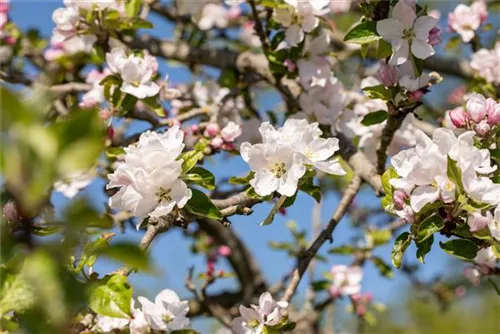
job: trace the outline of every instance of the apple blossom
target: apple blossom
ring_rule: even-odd
[[[59,8],[54,11],[52,15],[53,20],[56,25],[57,29],[64,31],[74,32],[77,28],[79,21],[79,16],[80,14],[77,8],[73,7],[62,7],[64,8]]]
[[[500,241],[500,205],[497,205],[497,206],[494,212],[494,217],[490,217],[488,221],[488,227],[493,238]],[[492,215],[488,212],[490,216]]]
[[[69,198],[73,198],[78,192],[88,186],[92,182],[95,177],[95,173],[91,171],[82,171],[78,172],[72,173],[65,178],[54,183],[54,189],[58,192],[62,193],[65,197]]]
[[[491,247],[487,247],[489,248],[484,248],[479,250],[476,256],[473,260],[476,264],[482,267],[490,268],[492,269],[496,267],[497,258]]]
[[[259,334],[264,332],[268,326],[271,327],[279,325],[287,315],[288,302],[282,301],[275,301],[269,292],[264,292],[259,298],[259,305],[251,305],[251,307],[247,307],[240,305],[239,309],[240,313],[240,317],[235,318],[232,322],[232,329],[237,334]]]
[[[231,121],[221,130],[220,134],[221,134],[222,139],[226,142],[234,142],[241,134],[242,133],[241,126]]]
[[[478,75],[486,80],[486,81],[495,85],[500,85],[500,43],[497,42],[494,48],[490,50],[488,49],[481,49],[473,54],[471,58],[470,66]]]
[[[480,282],[482,275],[478,268],[476,267],[468,267],[464,269],[464,275],[473,285],[477,286],[481,283]]]
[[[363,276],[363,272],[360,266],[356,266],[348,267],[344,265],[336,265],[331,268],[332,281],[332,285],[330,289],[330,294],[335,297],[342,295],[353,295],[359,293],[361,289],[361,283]]]
[[[469,116],[474,122],[478,123],[485,118],[487,114],[486,105],[486,99],[482,94],[472,93],[469,97],[466,105],[466,109]]]
[[[118,330],[122,331],[121,330],[125,329],[125,327],[129,325],[130,320],[125,318],[120,318],[105,316],[98,315],[97,318],[97,322],[96,324],[99,330],[105,333],[114,332],[112,331]]]
[[[465,127],[467,123],[468,116],[465,111],[463,107],[460,106],[448,112],[451,121],[455,127],[460,128]]]
[[[487,210],[486,215],[486,216],[480,213],[482,212],[474,212],[468,216],[467,223],[469,226],[471,232],[476,232],[488,226],[489,223],[493,218],[492,214],[488,211]]]
[[[183,133],[178,126],[174,126],[163,134],[152,132],[144,132],[139,139],[139,143],[135,146],[130,146],[125,149],[125,158],[124,163],[120,164],[113,174],[108,175],[110,181],[106,188],[120,187],[119,191],[109,199],[109,206],[116,209],[126,210],[134,214],[137,218],[141,219],[147,216],[156,217],[166,215],[172,211],[175,206],[182,208],[192,196],[191,191],[184,182],[179,179],[183,159],[176,160],[183,148]]]
[[[448,19],[448,24],[451,30],[457,32],[461,37],[463,41],[467,43],[471,41],[475,37],[475,32],[486,19],[488,14],[485,3],[481,0],[482,1],[475,1],[469,6],[463,4],[459,4],[452,13],[449,14]]]
[[[141,56],[139,55],[131,54],[127,56],[124,49],[118,48],[113,48],[110,52],[106,54],[106,60],[110,69],[115,73],[120,75],[123,80],[123,83],[120,89],[122,92],[127,93],[141,99],[154,96],[158,94],[160,88],[152,79],[158,68],[158,64],[155,58],[146,53]]]
[[[431,56],[435,53],[433,47],[429,44],[428,39],[430,30],[435,26],[438,20],[430,16],[423,16],[417,17],[414,9],[404,1],[398,1],[394,7],[390,18],[383,20],[377,22],[377,31],[383,39],[391,43],[392,47],[393,53],[389,61],[389,65],[400,65],[404,63],[408,60],[410,52],[416,57],[420,59],[425,59]]]
[[[146,320],[153,330],[164,331],[168,332],[187,328],[189,326],[190,322],[186,316],[189,310],[189,305],[187,301],[181,301],[178,296],[173,290],[165,289],[160,292],[156,297],[154,303],[142,296],[138,297],[138,300],[142,307],[142,311]]]
[[[215,28],[223,28],[227,27],[229,19],[228,12],[225,7],[219,4],[209,3],[203,6],[201,13],[201,17],[198,22],[198,25],[201,30],[209,30]]]
[[[397,83],[398,83],[398,73],[395,67],[388,64],[387,65],[384,61],[380,62],[380,66],[377,72],[376,77],[382,84],[388,87],[393,86]]]

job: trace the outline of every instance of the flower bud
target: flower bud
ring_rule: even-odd
[[[496,103],[493,99],[489,98],[488,100],[487,98],[487,103],[488,123],[493,126],[500,124],[500,103]]]
[[[469,98],[466,105],[467,112],[469,116],[474,122],[478,123],[485,118],[486,114],[486,100],[484,96],[480,94],[475,94],[474,92]]]
[[[214,137],[218,134],[220,129],[219,130],[219,125],[216,123],[209,123],[206,128],[205,133],[206,136]]]
[[[285,59],[284,64],[287,68],[289,72],[294,72],[296,70],[296,66],[293,62],[293,61],[289,59]]]
[[[391,86],[395,85],[398,81],[398,74],[394,66],[389,65],[384,62],[381,62],[379,70],[377,72],[376,77],[383,85],[388,87]]]
[[[475,232],[487,227],[488,223],[488,222],[491,217],[485,216],[484,216],[479,212],[475,212],[468,216],[467,223],[469,226],[471,232]]]
[[[435,46],[441,43],[441,29],[437,26],[436,26],[429,31],[428,42],[431,46]]]
[[[228,256],[231,254],[231,248],[225,245],[221,245],[223,246],[219,246],[217,250],[217,253],[221,256],[227,257]]]
[[[401,209],[404,207],[405,203],[405,201],[408,197],[405,192],[404,192],[400,190],[396,190],[393,194],[393,202],[395,206],[399,209]]]
[[[486,119],[475,125],[475,130],[478,135],[483,136],[487,135],[491,128]]]
[[[223,139],[219,137],[216,137],[211,140],[210,145],[215,149],[220,149],[224,143]]]
[[[424,92],[420,90],[416,90],[409,93],[408,96],[409,100],[416,102],[420,100],[425,94]]]
[[[16,41],[15,37],[11,36],[7,36],[4,40],[8,45],[13,45],[17,42]]]
[[[193,134],[194,134],[198,133],[199,129],[199,125],[198,124],[194,124],[192,125],[191,125],[190,129]]]
[[[17,222],[21,220],[21,218],[18,211],[16,206],[14,202],[10,201],[9,201],[4,205],[3,210],[3,215],[9,220],[13,222]]]
[[[458,107],[448,112],[451,121],[455,127],[460,128],[466,126],[467,122],[467,115],[463,107]]]

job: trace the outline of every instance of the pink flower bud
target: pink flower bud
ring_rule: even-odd
[[[289,59],[285,59],[284,64],[287,68],[289,72],[294,72],[296,70],[296,66],[293,62],[293,61]]]
[[[408,95],[408,97],[411,101],[416,102],[420,100],[425,94],[423,91],[419,90],[411,92]]]
[[[492,217],[484,216],[479,212],[475,212],[468,216],[467,223],[471,232],[475,232],[487,227],[488,225],[489,220]]]
[[[467,289],[463,286],[458,286],[455,290],[455,295],[460,298],[464,297],[467,291]]]
[[[358,305],[356,308],[356,313],[358,316],[362,316],[365,315],[367,310],[366,309],[365,305]]]
[[[408,197],[406,193],[400,190],[396,190],[393,194],[393,202],[395,206],[399,209],[402,209],[405,205],[405,201]]]
[[[437,26],[436,26],[429,31],[428,42],[431,46],[435,46],[441,43],[441,29]]]
[[[8,12],[10,8],[9,2],[11,1],[5,0],[0,0],[0,13],[8,13]]]
[[[194,134],[198,133],[199,129],[199,125],[197,124],[193,124],[190,128],[191,132]]]
[[[218,149],[221,148],[224,143],[223,139],[219,137],[216,137],[211,140],[210,144],[214,149]]]
[[[464,127],[467,123],[467,115],[464,110],[463,107],[458,107],[448,112],[451,121],[455,127],[460,128]]]
[[[5,38],[5,42],[9,45],[14,45],[16,43],[16,39],[12,36],[8,36]]]
[[[206,128],[205,133],[206,136],[213,137],[217,136],[220,130],[219,125],[216,123],[209,123]]]
[[[483,23],[487,20],[488,16],[488,12],[487,7],[485,1],[481,0],[479,1],[474,1],[471,5],[470,7],[474,13],[474,14],[479,16],[481,21],[481,23]]]
[[[379,81],[385,86],[389,87],[395,85],[398,81],[398,74],[394,66],[389,65],[384,62],[381,62],[379,70],[377,72],[376,76]]]
[[[475,125],[475,130],[478,135],[483,136],[487,135],[491,128],[486,119]]]
[[[488,122],[491,126],[500,124],[500,103],[496,103],[493,99],[489,98],[488,100],[487,98],[487,104]]]
[[[226,257],[230,255],[231,253],[231,248],[225,245],[223,245],[218,247],[217,252],[220,255]]]
[[[474,122],[478,123],[485,118],[486,114],[486,100],[484,96],[480,94],[473,93],[469,98],[466,105],[466,109],[469,116]]]

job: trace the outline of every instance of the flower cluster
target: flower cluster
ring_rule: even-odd
[[[182,208],[192,196],[192,192],[180,178],[183,160],[178,158],[184,147],[183,141],[184,135],[178,126],[174,126],[165,133],[161,134],[149,131],[142,133],[137,144],[125,148],[124,160],[113,173],[108,176],[110,181],[106,188],[120,188],[118,192],[109,199],[109,204],[111,208],[129,211],[140,220],[146,217],[158,217],[170,213],[175,207]]]
[[[155,57],[152,56],[147,53],[137,54],[133,53],[127,56],[124,49],[120,48],[113,48],[110,52],[106,54],[106,59],[109,67],[112,72],[119,75],[123,81],[120,90],[125,93],[132,95],[140,99],[154,96],[159,93],[160,87],[153,81],[158,69],[158,63]]]
[[[480,1],[475,1],[469,6],[460,3],[451,14],[450,12],[448,18],[448,23],[450,30],[459,34],[464,42],[467,43],[471,41],[475,37],[475,33],[479,28],[487,19],[488,13],[485,1],[479,0]]]
[[[135,303],[132,299],[131,308],[132,319],[122,318],[117,318],[106,316],[98,315],[96,325],[96,330],[105,333],[113,332],[117,330],[121,331],[128,327],[131,334],[145,334],[154,331],[160,331],[168,333],[173,331],[185,329],[190,325],[190,321],[186,316],[189,310],[189,305],[187,301],[181,301],[178,296],[173,290],[165,289],[158,294],[153,302],[144,297],[138,297],[138,301],[142,307],[141,309],[135,308]]]
[[[303,41],[306,33],[312,32],[319,24],[319,20],[317,16],[322,16],[329,12],[329,8],[328,7],[330,0],[285,0],[285,3],[289,5],[288,7],[278,7],[275,12],[274,19],[283,26],[286,27],[285,39],[289,46],[295,47]]]
[[[240,148],[242,158],[246,161],[255,173],[250,183],[258,195],[263,196],[271,195],[275,190],[282,195],[290,197],[296,193],[299,181],[309,167],[332,175],[342,175],[346,174],[337,159],[330,159],[339,148],[338,139],[334,138],[325,139],[320,137],[322,133],[317,122],[310,124],[305,120],[288,119],[281,129],[276,130],[270,123],[265,122],[260,126],[259,131],[262,137],[262,143],[253,145],[247,142],[243,143]]]
[[[429,37],[438,20],[433,17],[425,15],[421,16],[417,16],[415,7],[410,5],[407,1],[398,1],[392,11],[390,18],[383,20],[377,22],[377,31],[381,37],[392,45],[392,55],[389,61],[389,65],[401,65],[409,60],[411,54],[420,59],[425,59],[431,56],[435,53],[433,46],[430,44]]]
[[[500,104],[491,98],[486,98],[480,94],[473,93],[469,95],[465,108],[461,106],[449,111],[449,116],[452,123],[456,128],[475,131],[480,137],[486,137],[490,134],[495,132],[500,127]]]
[[[111,71],[107,68],[101,72],[97,70],[93,70],[87,74],[86,82],[92,85],[92,88],[83,95],[81,101],[78,105],[82,108],[92,108],[97,106],[105,101],[104,88],[100,83],[102,79],[111,74]]]
[[[488,49],[481,49],[473,54],[470,63],[471,67],[480,77],[484,78],[487,82],[491,83],[496,86],[500,85],[500,42],[497,42],[494,48],[490,50]]]
[[[359,293],[361,289],[361,283],[363,276],[363,272],[361,267],[357,266],[353,266],[349,267],[344,265],[336,265],[331,268],[330,274],[332,283],[329,291],[332,297],[338,297],[342,295],[354,295]]]
[[[230,120],[222,130],[217,123],[212,123],[208,124],[204,132],[205,137],[211,138],[210,143],[211,147],[215,149],[219,149],[230,150],[234,149],[234,142],[242,133],[241,126]]]
[[[264,333],[272,329],[278,330],[287,325],[288,321],[287,313],[288,303],[284,301],[275,301],[269,292],[264,292],[259,299],[259,305],[251,305],[250,308],[240,305],[239,310],[241,316],[236,318],[232,321],[232,329],[237,334],[257,334]]]
[[[477,256],[473,260],[474,265],[465,268],[464,275],[475,285],[479,285],[482,277],[490,275],[495,268],[498,259],[493,250],[491,246],[478,251]]]

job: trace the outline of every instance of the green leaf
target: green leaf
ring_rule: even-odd
[[[89,298],[89,305],[92,310],[98,314],[111,317],[126,318],[130,318],[132,292],[132,288],[128,282],[126,276],[117,274],[106,276],[95,285],[92,289]]]
[[[392,251],[391,256],[392,263],[396,268],[400,268],[402,262],[402,258],[404,253],[410,244],[411,242],[411,237],[410,233],[406,232],[404,232],[397,237]]]
[[[149,97],[142,100],[150,110],[154,112],[158,117],[165,117],[165,114],[163,106],[159,103],[157,97],[155,96],[151,97]]]
[[[392,236],[392,232],[386,229],[382,229],[380,230],[371,230],[367,232],[367,238],[369,238],[370,239],[373,246],[373,247],[377,247],[383,245],[387,243],[391,240]]]
[[[132,268],[147,271],[151,269],[150,265],[150,261],[148,255],[138,246],[134,244],[130,243],[121,242],[110,245],[101,245],[95,248],[91,251],[89,255],[102,256],[121,262]]]
[[[299,189],[312,197],[319,203],[321,200],[322,196],[320,187],[314,185],[313,180],[315,174],[313,174],[310,176],[303,177],[299,184]]]
[[[312,284],[311,284],[314,291],[320,291],[329,289],[332,283],[328,280],[320,280],[318,281],[313,281]]]
[[[224,218],[224,217],[220,211],[213,203],[207,195],[201,191],[196,189],[192,189],[192,196],[190,200],[186,203],[186,209],[192,214],[203,217],[216,220],[220,220]]]
[[[112,74],[107,76],[100,81],[99,85],[103,86],[109,84],[113,85],[118,86],[122,84],[122,80],[119,76],[115,74]]]
[[[218,81],[220,86],[229,88],[233,88],[237,85],[238,81],[238,74],[235,70],[229,69],[222,71]]]
[[[416,255],[419,262],[424,263],[425,256],[430,252],[432,245],[434,241],[434,237],[432,234],[430,237],[421,242],[416,242],[417,250]]]
[[[491,149],[490,152],[490,157],[495,160],[499,162],[500,162],[500,149]]]
[[[462,194],[464,191],[464,187],[462,181],[462,173],[456,162],[448,156],[447,159],[447,175],[450,180],[455,184],[458,185],[459,194]]]
[[[376,58],[380,59],[390,57],[392,54],[392,48],[391,44],[382,39],[381,38],[378,42],[378,46],[376,56]]]
[[[133,109],[135,106],[138,100],[138,98],[132,95],[128,94],[126,94],[121,102],[121,106],[120,104],[121,109],[123,112],[127,112]]]
[[[422,59],[417,58],[414,56],[411,57],[414,70],[417,76],[420,76],[422,73],[424,64],[424,60]]]
[[[428,217],[420,223],[417,233],[416,239],[418,242],[422,242],[431,237],[435,233],[439,231],[444,228],[445,223],[443,219],[439,214],[435,214]]]
[[[363,88],[363,91],[367,93],[370,98],[375,99],[381,99],[385,101],[389,101],[392,97],[392,91],[383,85],[381,83],[380,85],[372,86]],[[381,111],[376,111],[379,112]]]
[[[370,258],[379,271],[381,275],[388,278],[393,278],[394,274],[391,267],[381,258],[376,256],[373,256]]]
[[[352,254],[358,249],[351,245],[342,245],[344,246],[340,246],[332,248],[329,251],[329,253],[334,254],[340,254],[347,255]]]
[[[344,38],[344,41],[347,42],[359,44],[365,44],[373,42],[382,38],[377,34],[376,26],[376,22],[371,21],[367,21],[359,24],[354,27],[348,32]]]
[[[31,227],[31,231],[34,235],[41,236],[46,236],[58,233],[62,230],[62,226],[60,225],[47,226],[39,225],[34,225]]]
[[[252,170],[247,176],[243,177],[231,177],[228,182],[229,184],[238,185],[248,185],[250,180],[254,177],[254,173]]]
[[[263,221],[258,225],[263,226],[268,225],[272,223],[274,219],[275,215],[283,205],[287,198],[287,196],[282,195],[277,201],[264,221]]]
[[[127,0],[125,3],[125,7],[127,16],[132,17],[133,17],[137,16],[140,10],[142,2],[142,0]]]
[[[381,123],[385,121],[388,117],[388,113],[385,111],[381,110],[369,113],[362,118],[361,124],[366,125],[364,126],[369,126]]]
[[[213,174],[209,171],[201,167],[193,167],[189,172],[189,173],[181,177],[183,179],[199,185],[207,189],[212,190],[215,188],[215,178]]]
[[[194,151],[189,151],[185,152],[180,155],[179,159],[183,159],[182,168],[183,173],[187,173],[188,172],[193,168],[194,168],[198,161],[202,160],[204,156],[202,152],[197,151],[193,150]]]
[[[474,242],[464,239],[454,239],[446,242],[440,242],[440,246],[443,250],[449,254],[464,260],[471,260],[475,258],[477,254],[478,250],[477,246]]]
[[[360,50],[361,56],[363,60],[365,60],[369,50],[369,44],[362,44]]]
[[[391,166],[384,172],[381,178],[382,183],[385,194],[390,196],[391,204],[392,202],[393,186],[390,184],[390,180],[395,178],[399,178],[399,176],[393,167]]]

